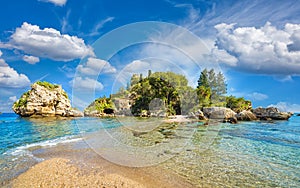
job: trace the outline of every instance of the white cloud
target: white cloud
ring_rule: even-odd
[[[9,43],[1,44],[2,48],[10,48],[20,50],[37,57],[44,57],[55,60],[60,61],[69,61],[74,59],[81,58],[88,56],[94,56],[94,53],[92,47],[85,45],[84,40],[75,36],[72,36],[64,34],[63,35],[57,30],[52,28],[48,28],[40,29],[40,27],[36,25],[32,25],[28,23],[24,22],[21,27],[17,28],[15,32],[11,35]]]
[[[110,65],[110,63],[104,60],[99,59],[89,57],[91,58],[88,58],[87,62],[84,63],[77,66],[77,71],[85,75],[98,75],[102,73],[115,73],[117,72],[116,68]]]
[[[33,56],[24,55],[23,58],[24,61],[30,64],[34,64],[39,62],[41,60],[37,57]]]
[[[11,96],[10,98],[9,96],[9,101],[14,102],[18,99],[17,98],[16,96]]]
[[[65,74],[66,77],[70,78],[74,78],[74,77],[76,70],[75,70],[76,68],[71,67],[70,64],[67,64],[63,65],[64,66],[58,68],[59,71]]]
[[[300,49],[300,24],[293,24],[287,23],[282,30],[278,29],[267,22],[264,26],[259,28],[251,27],[237,27],[233,24],[227,24],[223,23],[215,26],[218,32],[217,36],[216,45],[218,49],[214,49],[217,51],[223,51],[219,59],[220,61],[224,60],[227,65],[248,71],[259,73],[275,75],[300,75],[300,51],[297,49]],[[226,62],[230,58],[238,60],[235,64],[234,61],[227,63]],[[228,58],[223,59],[226,56]],[[217,56],[216,52],[214,55]]]
[[[86,77],[82,78],[83,77],[76,77],[69,83],[72,85],[73,89],[83,91],[89,92],[94,91],[98,91],[103,89],[104,88],[103,84],[99,82],[96,80]]]
[[[6,88],[22,88],[28,86],[30,83],[30,81],[27,76],[23,74],[19,74],[17,71],[10,67],[9,66],[3,59],[0,59],[0,86]]]
[[[66,4],[67,0],[40,0],[40,1],[52,3],[56,5],[57,6],[62,6]]]
[[[109,17],[107,18],[103,20],[102,20],[95,25],[93,29],[89,35],[90,36],[95,36],[100,34],[99,30],[107,23],[112,22],[114,19],[114,17]]]
[[[267,107],[277,107],[280,111],[287,112],[300,112],[300,104],[293,104],[286,102],[279,102],[276,104],[272,104]]]
[[[268,96],[264,94],[256,92],[252,92],[254,93],[248,94],[245,96],[250,99],[255,101],[259,101],[263,100],[268,99]]]

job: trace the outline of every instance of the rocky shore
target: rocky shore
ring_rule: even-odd
[[[203,111],[199,110],[195,112],[193,112],[189,114],[189,118],[192,118],[202,120],[207,120],[211,119],[220,121],[225,122],[233,123],[234,124],[239,122],[237,121],[253,121],[260,120],[264,121],[264,120],[268,121],[275,120],[287,120],[294,114],[290,112],[281,112],[278,108],[272,107],[262,108],[264,107],[259,107],[252,110],[244,110],[240,112],[235,112],[229,108],[221,107],[206,107],[202,109],[204,110]]]

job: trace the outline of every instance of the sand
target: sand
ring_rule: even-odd
[[[130,179],[124,177],[117,174],[104,174],[91,170],[88,172],[86,172],[70,162],[70,160],[61,158],[53,158],[40,163],[36,165],[31,168],[26,172],[20,175],[13,183],[13,187],[19,188],[46,187],[108,187],[121,187],[128,188],[132,187],[139,188],[146,187],[139,183]]]
[[[161,166],[141,167],[141,168],[121,166],[106,160],[87,146],[84,141],[75,143],[61,144],[55,147],[38,149],[33,152],[34,156],[45,159],[44,161],[37,164],[26,171],[11,182],[12,187],[75,187],[125,187],[147,187],[154,188],[161,187],[165,188],[178,187],[195,187],[183,178],[172,172],[172,170],[162,168]]]

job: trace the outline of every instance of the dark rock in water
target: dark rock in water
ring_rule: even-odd
[[[201,110],[199,110],[195,112],[196,117],[200,120],[208,120],[208,119]]]
[[[237,124],[238,122],[237,118],[235,117],[231,117],[233,118],[229,118],[227,121],[232,124]]]
[[[288,120],[292,115],[292,113],[288,112],[281,112],[278,108],[274,107],[270,107],[266,108],[259,107],[255,109],[254,108],[253,112],[256,116],[258,118],[262,120]]]
[[[39,81],[31,85],[31,90],[23,94],[20,99],[15,102],[12,108],[15,113],[23,117],[52,117],[56,116],[65,117],[79,117],[83,116],[83,113],[71,107],[70,101],[66,93],[60,85],[54,85],[47,82],[41,82]]]
[[[255,114],[250,111],[246,110],[243,110],[243,111],[237,114],[236,116],[237,120],[242,121],[252,121],[257,120],[257,118]]]
[[[297,114],[297,116],[300,116],[300,114]]]

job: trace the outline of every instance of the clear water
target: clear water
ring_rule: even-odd
[[[114,119],[81,118],[77,119],[57,120],[32,120],[21,118],[13,114],[1,114],[0,117],[0,185],[24,171],[41,160],[33,155],[31,151],[43,147],[51,147],[61,143],[81,141],[81,133],[96,133],[104,128],[119,137],[122,142],[128,145],[141,145],[146,146],[170,142],[173,140],[178,143],[185,139],[179,136],[183,132],[192,134],[191,138],[185,148],[168,160],[161,163],[162,167],[169,168],[199,187],[300,187],[300,116],[292,116],[289,121],[261,122],[246,122],[235,125],[225,124],[219,124],[207,127],[199,123],[186,124],[182,126],[168,126],[150,131],[146,129],[142,132],[131,133],[130,125],[136,128],[136,125],[130,123],[130,119],[125,120],[127,129],[124,129],[118,120]],[[167,155],[166,150],[156,156]],[[146,125],[142,120],[138,122]]]

